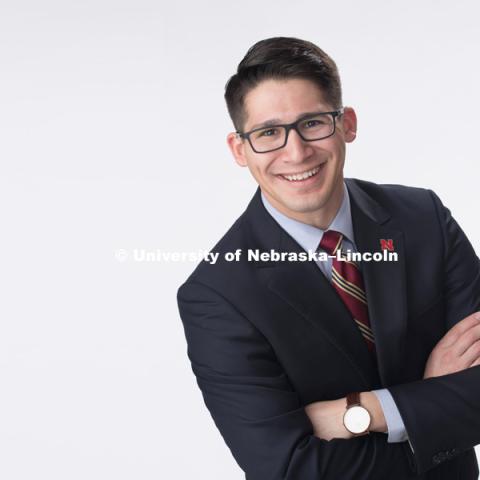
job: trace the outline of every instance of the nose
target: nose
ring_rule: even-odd
[[[291,163],[299,163],[310,156],[313,150],[310,144],[303,140],[295,129],[291,129],[288,133],[287,143],[284,148],[285,160]]]

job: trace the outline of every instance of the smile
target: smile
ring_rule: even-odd
[[[284,174],[279,175],[290,182],[294,182],[303,181],[311,177],[316,175],[320,170],[324,164],[323,162],[322,164],[310,170],[294,174],[293,174],[288,175]]]

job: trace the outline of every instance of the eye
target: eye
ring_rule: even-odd
[[[306,120],[303,125],[304,127],[308,128],[315,127],[321,125],[323,125],[325,122],[323,120],[315,119],[309,119],[311,120]]]
[[[273,128],[269,128],[269,129],[262,130],[258,132],[257,133],[257,138],[260,137],[267,137],[275,135],[277,133],[277,129]]]

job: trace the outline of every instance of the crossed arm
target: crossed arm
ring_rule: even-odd
[[[431,355],[425,375],[433,375],[418,382],[389,387],[404,420],[415,450],[414,455],[407,442],[387,443],[384,433],[385,425],[380,408],[371,392],[362,392],[362,400],[373,414],[374,422],[371,434],[351,439],[346,432],[337,433],[345,407],[345,401],[340,399],[304,406],[266,339],[230,304],[210,287],[193,282],[180,288],[179,301],[189,347],[188,352],[202,395],[216,425],[240,467],[246,472],[248,480],[354,480],[380,479],[401,480],[413,478],[436,466],[434,455],[444,448],[460,452],[480,443],[480,371],[477,359],[471,367],[457,371],[475,350],[472,335],[478,335],[477,319],[472,316],[457,325],[445,336],[460,352],[468,342],[471,346],[456,357],[460,363],[452,362],[452,350],[443,339],[443,348],[437,345]],[[451,373],[435,377],[437,361],[441,368],[447,364]],[[431,434],[446,431],[448,435]]]

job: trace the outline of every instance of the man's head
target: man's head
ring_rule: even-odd
[[[236,130],[228,135],[227,142],[238,164],[242,166],[247,166],[270,203],[289,217],[324,228],[330,223],[339,207],[343,194],[343,168],[345,156],[345,143],[355,140],[356,118],[354,110],[346,107],[341,114],[342,100],[340,80],[336,66],[332,59],[312,43],[294,38],[278,37],[260,41],[251,47],[226,86],[225,97],[228,109]],[[265,153],[257,153],[267,149],[263,145],[280,145],[286,130],[272,128],[272,124],[289,124],[314,112],[337,112],[318,117],[306,118],[296,125],[305,138],[303,140],[295,129],[288,130],[288,141],[284,147]],[[300,180],[298,175],[304,172],[313,173],[308,179]],[[255,130],[270,120],[269,129]],[[307,139],[327,136],[323,139],[311,141]],[[281,142],[276,142],[275,135]]]

